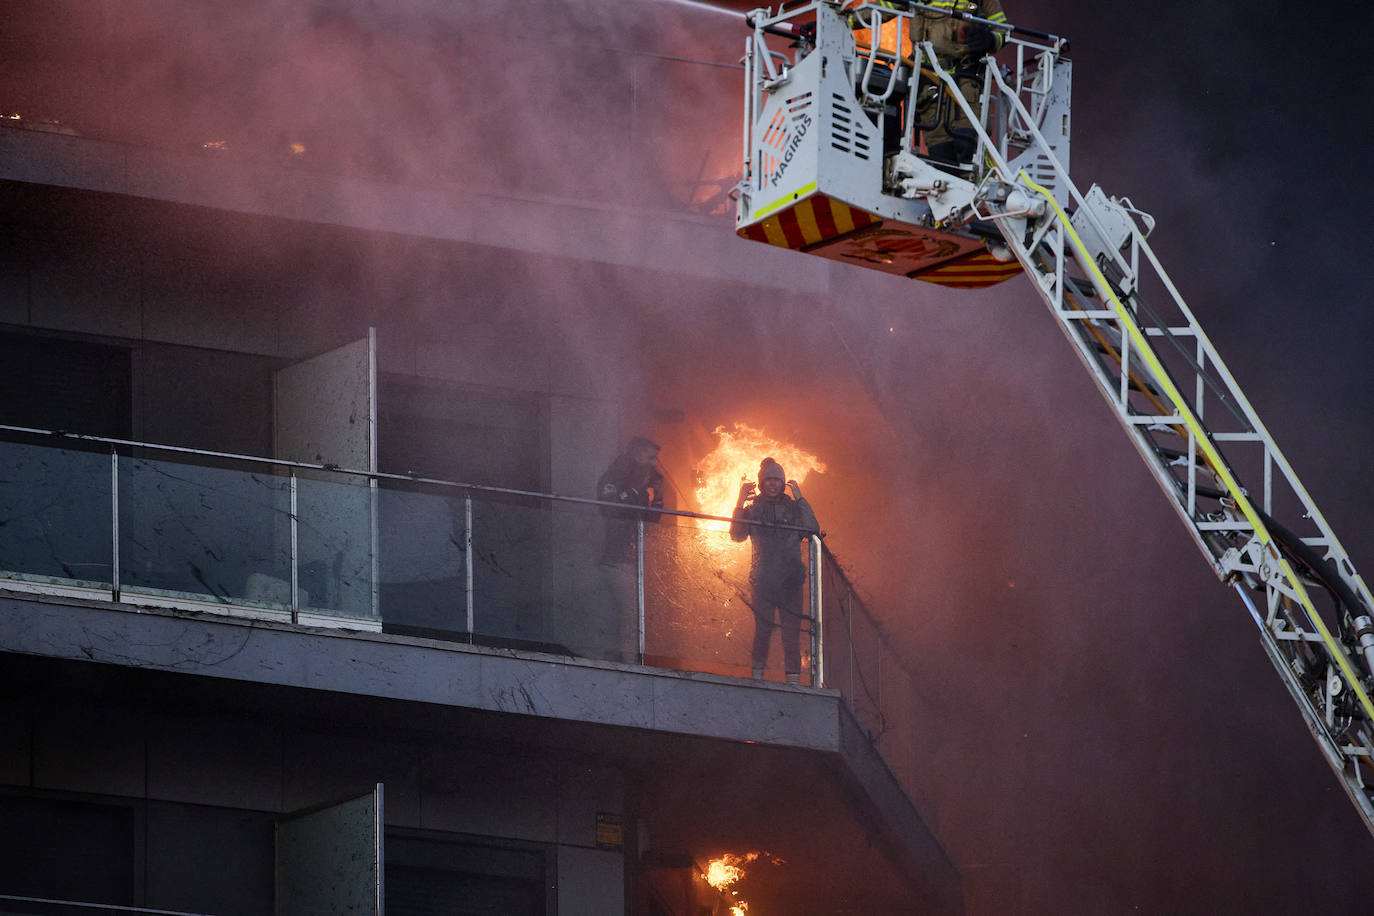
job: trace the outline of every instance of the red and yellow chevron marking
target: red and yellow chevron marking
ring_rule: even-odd
[[[976,251],[914,274],[914,278],[947,287],[963,289],[976,289],[991,286],[1011,278],[1023,271],[1018,261],[999,261],[986,251]]]
[[[818,193],[760,221],[737,230],[741,237],[785,248],[797,250],[847,234],[876,222],[877,218],[865,211],[853,208],[843,202]]]

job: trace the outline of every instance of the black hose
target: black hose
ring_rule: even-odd
[[[766,26],[761,30],[768,34],[795,40],[804,36],[801,33],[783,29],[777,26]],[[750,17],[746,15],[745,20],[746,24],[751,28],[757,28],[755,21]]]
[[[1000,29],[1009,32],[1052,42],[1060,42],[1062,51],[1068,52],[1068,41],[1052,34],[1005,23],[992,22],[983,18],[954,10],[938,10],[920,3],[913,0],[908,0],[908,7],[917,8],[939,13],[953,19],[960,20],[967,19],[985,23],[991,27]]]
[[[1332,577],[1325,559],[1293,533],[1257,508],[1256,512],[1279,546],[1288,557],[1305,567],[1313,579],[1321,584],[1330,593],[1337,604],[1345,607],[1350,620],[1360,616],[1374,616],[1354,590],[1338,575]],[[1353,635],[1349,631],[1343,618],[1340,622],[1343,640],[1353,641]]]
[[[1308,578],[1320,585],[1329,593],[1338,607],[1344,606],[1351,620],[1360,616],[1374,616],[1354,590],[1338,575],[1332,576],[1328,562],[1294,533],[1279,523],[1266,513],[1256,507],[1255,511],[1284,554],[1292,561],[1300,565],[1307,574]],[[1198,496],[1220,501],[1229,495],[1226,491],[1195,484],[1194,491]],[[1163,456],[1176,459],[1184,457],[1184,452],[1157,444],[1153,447]],[[1352,637],[1342,619],[1341,626],[1343,636],[1348,640]]]

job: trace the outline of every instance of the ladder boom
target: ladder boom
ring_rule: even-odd
[[[745,177],[740,186],[738,232],[745,237],[953,286],[989,285],[1024,271],[1218,578],[1233,585],[1260,630],[1263,647],[1367,827],[1374,833],[1374,599],[1341,545],[1146,240],[1156,223],[1127,199],[1111,198],[1096,185],[1081,193],[1068,174],[1071,70],[1062,39],[1012,27],[1000,58],[985,59],[982,92],[973,103],[930,43],[911,40],[914,12],[895,3],[814,1],[771,17],[757,9],[746,57]],[[958,109],[977,135],[976,152],[967,163],[935,162],[923,150],[915,100],[939,93],[941,118]],[[768,47],[767,35],[796,35],[793,57]],[[1313,596],[1325,591],[1333,608],[1319,609]]]

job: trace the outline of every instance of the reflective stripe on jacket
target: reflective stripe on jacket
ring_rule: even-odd
[[[1006,22],[1006,16],[997,0],[929,0],[922,5],[936,9],[913,10],[913,17],[902,25],[902,55],[905,59],[912,54],[911,47],[914,42],[930,41],[941,60],[956,60],[970,56],[968,47],[961,36],[962,29],[972,24],[947,14],[954,12],[998,23]],[[865,0],[852,0],[848,7],[857,43],[865,52],[872,47],[871,28],[872,10],[860,12],[854,8],[861,6]],[[878,36],[879,50],[890,55],[896,54],[898,17],[884,17]],[[891,10],[907,9],[906,5],[888,0],[870,0],[873,6]],[[993,51],[1000,49],[1005,41],[1005,32],[993,28]]]

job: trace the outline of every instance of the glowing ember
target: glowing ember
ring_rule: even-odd
[[[228,148],[228,141],[219,140],[205,142],[202,146],[203,149],[210,150],[224,150]]]
[[[748,909],[748,903],[741,901],[739,904],[731,906],[730,912],[731,916],[745,916]]]
[[[36,118],[23,115],[19,112],[6,109],[0,112],[0,122],[15,122],[10,125],[30,130],[54,133],[70,136],[79,136],[78,132],[53,119]]]
[[[701,511],[706,514],[730,516],[737,500],[741,482],[756,480],[759,465],[763,458],[771,456],[782,465],[789,478],[803,485],[810,472],[824,473],[827,467],[815,456],[792,445],[780,442],[759,430],[736,422],[731,431],[722,426],[713,430],[720,440],[715,449],[699,461],[696,467],[696,498]]]
[[[303,143],[297,142],[291,142],[288,146],[288,150],[291,154],[296,156],[303,155],[306,151],[306,147]]]

